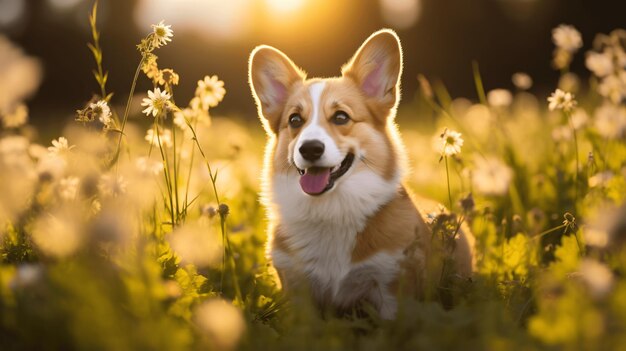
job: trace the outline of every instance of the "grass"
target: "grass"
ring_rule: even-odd
[[[405,182],[412,190],[451,205],[453,216],[432,214],[433,242],[440,253],[434,264],[447,268],[426,287],[425,297],[401,296],[396,321],[383,321],[371,309],[341,317],[319,313],[305,295],[284,296],[275,274],[264,253],[266,213],[259,203],[259,176],[265,138],[260,123],[251,129],[250,122],[208,115],[220,100],[218,85],[211,91],[200,89],[187,107],[174,104],[174,82],[138,74],[163,71],[157,66],[153,32],[140,43],[141,60],[125,106],[114,106],[107,91],[95,8],[90,17],[94,42],[89,45],[97,65],[94,74],[101,96],[113,108],[111,124],[101,123],[88,103],[79,113],[80,122],[68,126],[63,134],[74,148],[48,151],[25,137],[24,127],[4,128],[0,150],[0,221],[0,349],[38,349],[285,349],[337,350],[422,349],[619,349],[626,345],[626,249],[623,245],[626,191],[624,121],[607,131],[605,117],[593,112],[609,103],[623,113],[624,106],[593,89],[601,79],[578,92],[579,107],[589,115],[585,124],[576,125],[573,112],[547,111],[546,96],[535,96],[521,89],[512,94],[512,103],[497,107],[490,103],[476,63],[473,68],[479,102],[451,98],[441,83],[400,108],[398,119],[412,166]],[[453,240],[462,222],[470,226],[477,239],[477,270],[472,280],[459,280],[450,268]],[[137,79],[149,79],[172,96],[153,117],[128,115]],[[441,155],[432,149],[432,140],[446,128],[461,131],[465,142],[460,154],[445,156],[445,168],[439,163]],[[148,121],[155,137],[149,144],[143,136]],[[563,127],[571,132],[571,137],[560,138],[553,133]],[[114,111],[124,110],[121,121]],[[79,179],[73,188],[69,178]]]

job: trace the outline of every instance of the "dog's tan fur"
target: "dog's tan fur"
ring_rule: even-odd
[[[252,52],[250,62],[250,84],[259,109],[259,114],[270,139],[267,146],[264,179],[264,197],[271,219],[268,252],[272,257],[284,287],[289,289],[303,282],[309,286],[317,302],[345,310],[365,299],[376,306],[385,318],[392,318],[395,313],[394,294],[398,293],[400,279],[404,290],[412,290],[415,295],[423,288],[431,233],[413,198],[400,181],[405,162],[404,149],[393,120],[399,99],[399,78],[402,67],[402,54],[398,37],[387,29],[371,36],[343,68],[341,78],[310,79],[285,55],[272,47],[260,46]],[[347,175],[341,178],[329,193],[310,197],[294,187],[294,182],[299,176],[293,162],[301,133],[309,127],[323,130],[341,154],[354,153],[358,155]],[[473,237],[464,229],[458,239],[457,259],[458,271],[470,276],[473,262]],[[349,123],[338,125],[330,122],[331,115],[340,110],[350,115]],[[289,126],[289,117],[295,113],[304,117],[305,122],[299,129]],[[338,203],[352,197],[360,199],[357,191],[362,191],[365,199],[371,199],[372,203]],[[372,183],[363,183],[362,190],[345,187],[362,179],[372,179]],[[345,212],[345,216],[328,211],[326,207]],[[320,95],[315,97],[312,90],[322,87]],[[293,212],[300,207],[307,209],[297,213]],[[313,112],[322,117],[314,119]],[[428,204],[430,212],[434,205]],[[344,206],[355,206],[354,210]]]

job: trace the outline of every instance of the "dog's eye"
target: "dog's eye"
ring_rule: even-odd
[[[350,118],[346,112],[342,111],[337,111],[331,118],[331,122],[337,125],[344,125],[350,121]]]
[[[288,120],[289,124],[290,127],[294,128],[298,128],[302,126],[304,122],[304,121],[301,115],[297,113],[294,113],[290,115]]]

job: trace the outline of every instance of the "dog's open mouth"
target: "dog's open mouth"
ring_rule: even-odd
[[[300,183],[302,190],[309,195],[319,195],[331,189],[334,185],[335,181],[346,173],[350,168],[354,160],[354,154],[348,153],[342,162],[338,165],[332,168],[320,167],[312,167],[305,170],[298,169],[301,176]]]

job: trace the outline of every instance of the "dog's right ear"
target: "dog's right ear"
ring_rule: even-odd
[[[279,129],[280,120],[289,92],[296,83],[301,82],[305,79],[305,73],[298,68],[287,56],[280,51],[272,47],[263,45],[256,48],[252,51],[249,61],[249,81],[252,92],[255,98],[261,119],[267,131],[276,134]]]

